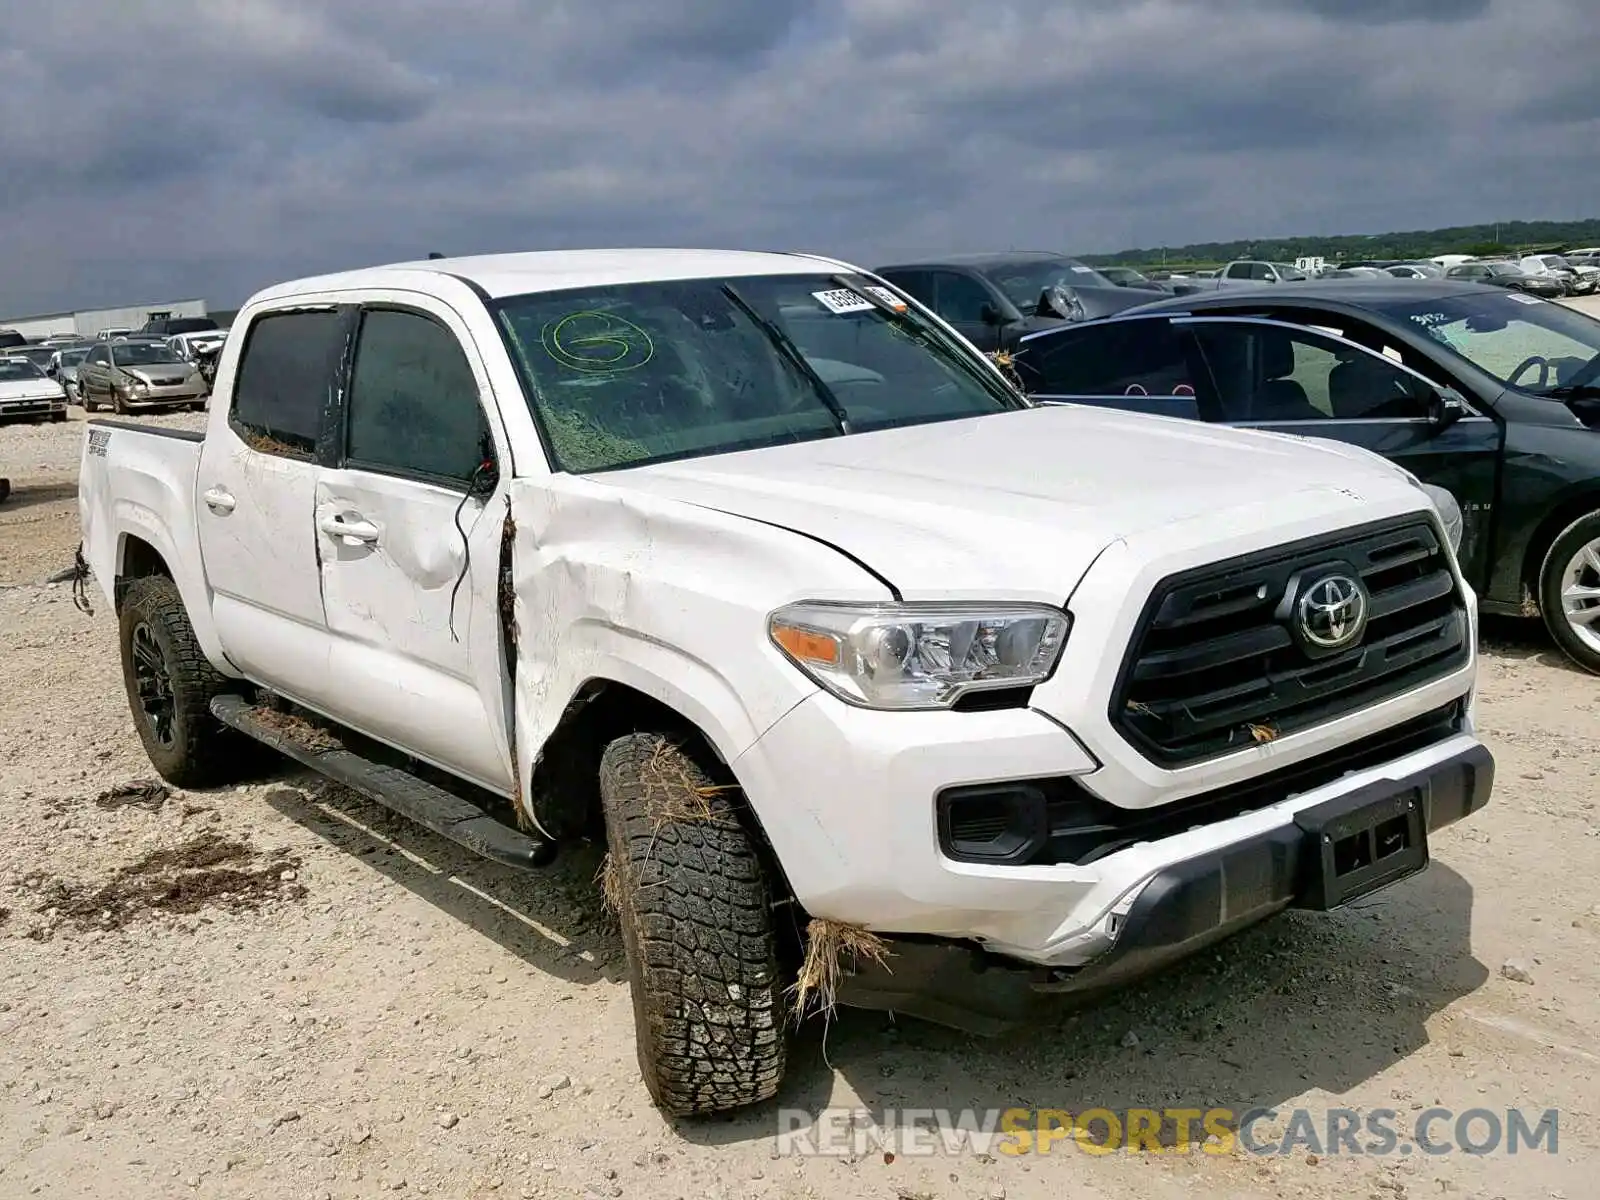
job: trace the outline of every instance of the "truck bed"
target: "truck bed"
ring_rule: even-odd
[[[126,420],[92,419],[87,424],[80,466],[79,506],[85,557],[108,604],[114,604],[114,581],[139,548],[130,552],[131,542],[142,542],[162,557],[184,597],[203,597],[206,593],[193,510],[195,485],[204,433],[156,426]]]

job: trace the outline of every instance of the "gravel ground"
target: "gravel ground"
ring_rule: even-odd
[[[1064,1142],[1047,1156],[779,1157],[774,1110],[708,1124],[672,1124],[655,1113],[637,1076],[621,951],[596,899],[596,853],[576,851],[545,877],[529,878],[481,861],[313,776],[273,767],[249,785],[193,794],[118,789],[152,775],[128,720],[109,613],[82,614],[47,576],[68,563],[78,535],[72,491],[82,424],[0,429],[0,469],[20,490],[0,512],[0,808],[10,820],[0,844],[0,1196],[446,1197],[1009,1198],[1505,1197],[1590,1197],[1600,1148],[1600,870],[1594,731],[1600,680],[1567,668],[1534,628],[1495,624],[1483,671],[1482,723],[1499,761],[1499,786],[1489,809],[1435,839],[1432,868],[1349,912],[1287,915],[1148,985],[1001,1042],[978,1042],[929,1026],[850,1011],[798,1037],[784,1107],[1171,1107],[1392,1108],[1408,1119],[1425,1107],[1560,1110],[1558,1153],[1441,1156],[1085,1154]],[[192,428],[203,416],[156,418]]]

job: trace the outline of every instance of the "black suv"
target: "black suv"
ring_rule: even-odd
[[[1150,300],[1149,292],[1119,286],[1079,261],[1046,251],[963,255],[879,267],[875,272],[933,310],[985,353],[1010,349],[1026,334],[1068,323],[1102,317]]]
[[[153,319],[147,322],[139,332],[141,336],[165,338],[180,334],[215,330],[219,328],[217,322],[209,317],[170,317]]]

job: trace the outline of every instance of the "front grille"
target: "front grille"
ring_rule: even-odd
[[[1114,691],[1110,711],[1111,724],[1148,759],[1164,766],[1187,765],[1327,722],[1446,675],[1463,666],[1470,656],[1467,613],[1437,528],[1427,520],[1411,516],[1244,556],[1171,576],[1156,587],[1142,615]],[[1307,641],[1299,624],[1299,597],[1329,575],[1359,580],[1368,595],[1366,627],[1350,646],[1324,651]]]

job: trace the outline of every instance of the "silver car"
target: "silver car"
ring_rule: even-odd
[[[93,346],[78,367],[77,388],[81,404],[91,413],[107,405],[121,415],[135,406],[204,408],[209,389],[197,366],[182,359],[165,341],[150,339],[128,339]]]

